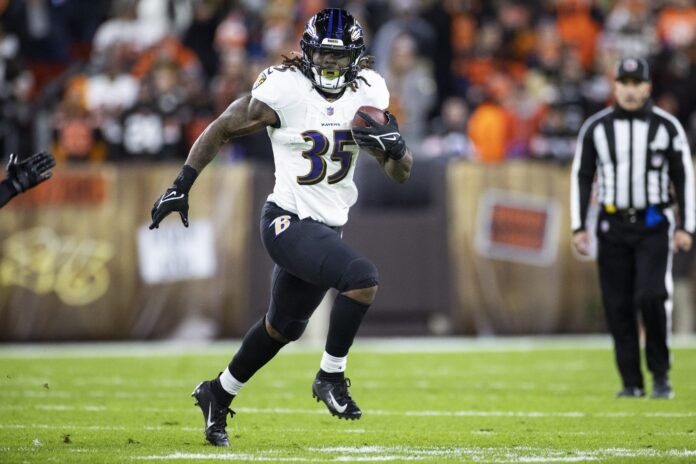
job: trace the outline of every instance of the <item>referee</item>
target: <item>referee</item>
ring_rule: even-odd
[[[671,329],[672,295],[672,252],[691,249],[696,220],[693,166],[689,147],[684,130],[676,118],[650,103],[651,86],[648,64],[643,59],[625,58],[617,63],[614,90],[615,104],[591,116],[580,129],[571,178],[571,223],[575,248],[582,255],[588,255],[589,238],[585,223],[594,179],[597,173],[597,199],[601,207],[597,229],[599,279],[608,327],[613,337],[616,361],[624,385],[616,397],[643,397],[645,393],[641,364],[638,313],[642,320],[645,332],[647,366],[653,378],[652,398],[672,398],[674,394],[667,375],[670,365],[669,341]],[[671,208],[674,199],[678,207],[678,220]]]

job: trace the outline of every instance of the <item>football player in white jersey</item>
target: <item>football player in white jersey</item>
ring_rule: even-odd
[[[370,58],[366,56],[362,27],[347,11],[326,8],[308,20],[301,42],[302,56],[262,71],[250,94],[235,101],[206,129],[193,146],[179,176],[152,207],[152,229],[171,212],[178,211],[184,224],[188,226],[188,193],[197,176],[227,140],[266,128],[272,144],[275,164],[275,186],[264,207],[261,220],[261,233],[264,246],[275,263],[269,310],[247,333],[240,348],[224,371],[215,379],[200,383],[192,393],[205,416],[205,437],[214,446],[229,446],[226,422],[230,403],[245,383],[285,345],[301,336],[311,315],[329,288],[336,288],[339,293],[332,307],[326,345],[312,389],[314,398],[324,402],[331,413],[339,418],[359,419],[362,413],[348,392],[349,380],[344,377],[348,352],[364,315],[375,297],[378,286],[377,269],[372,262],[341,239],[341,228],[347,220],[348,211],[358,197],[353,178],[359,148],[367,148],[390,178],[400,183],[408,180],[413,159],[401,136],[395,117],[387,112],[387,123],[380,124],[365,113],[359,112],[367,127],[351,129],[351,122],[358,108],[365,105],[387,110],[389,94],[383,78],[369,68]]]

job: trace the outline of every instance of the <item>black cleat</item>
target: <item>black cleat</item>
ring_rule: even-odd
[[[312,387],[312,395],[317,402],[322,401],[325,403],[331,414],[340,418],[355,420],[360,419],[362,412],[351,397],[348,391],[351,381],[347,378],[336,381],[330,381],[322,379],[317,376],[314,381]]]
[[[670,399],[674,398],[675,394],[668,380],[664,380],[666,381],[655,382],[653,388],[651,399]]]
[[[233,419],[235,413],[227,406],[220,405],[216,400],[211,389],[211,381],[202,381],[194,390],[191,395],[197,400],[196,405],[198,405],[203,413],[206,425],[205,432],[205,436],[208,442],[214,446],[230,446],[228,435],[226,431],[227,419],[228,412]]]
[[[639,387],[625,387],[623,390],[619,391],[616,395],[617,398],[641,398],[645,396],[645,390]]]

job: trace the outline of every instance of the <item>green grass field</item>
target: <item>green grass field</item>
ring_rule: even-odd
[[[674,349],[673,382],[677,395],[673,400],[613,399],[619,386],[608,341],[579,339],[561,342],[470,341],[452,342],[433,351],[433,342],[406,343],[413,353],[365,343],[359,344],[349,359],[348,372],[353,384],[352,394],[365,413],[360,421],[339,421],[311,398],[311,384],[322,350],[290,349],[277,357],[246,385],[231,407],[238,413],[228,427],[233,445],[225,450],[205,445],[202,416],[189,394],[199,380],[213,376],[226,365],[236,346],[228,344],[189,348],[164,345],[95,345],[63,347],[0,347],[0,463],[97,463],[206,462],[218,460],[233,462],[460,462],[493,463],[544,462],[659,463],[696,462],[696,348],[693,344]]]

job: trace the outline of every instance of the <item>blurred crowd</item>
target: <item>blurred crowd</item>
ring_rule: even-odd
[[[397,115],[403,132],[417,158],[464,158],[488,163],[516,158],[549,159],[564,163],[573,157],[576,135],[584,119],[611,102],[613,64],[620,57],[628,55],[646,58],[652,66],[655,103],[679,117],[693,143],[696,138],[696,7],[692,0],[342,0],[0,0],[0,157],[50,148],[60,161],[77,162],[183,160],[196,137],[232,100],[249,91],[260,70],[299,50],[299,40],[308,17],[325,7],[346,8],[366,26],[369,53],[376,57],[376,69],[385,76],[391,91],[390,110]],[[255,134],[229,143],[218,157],[222,162],[241,159],[271,161],[270,146],[264,134]]]

